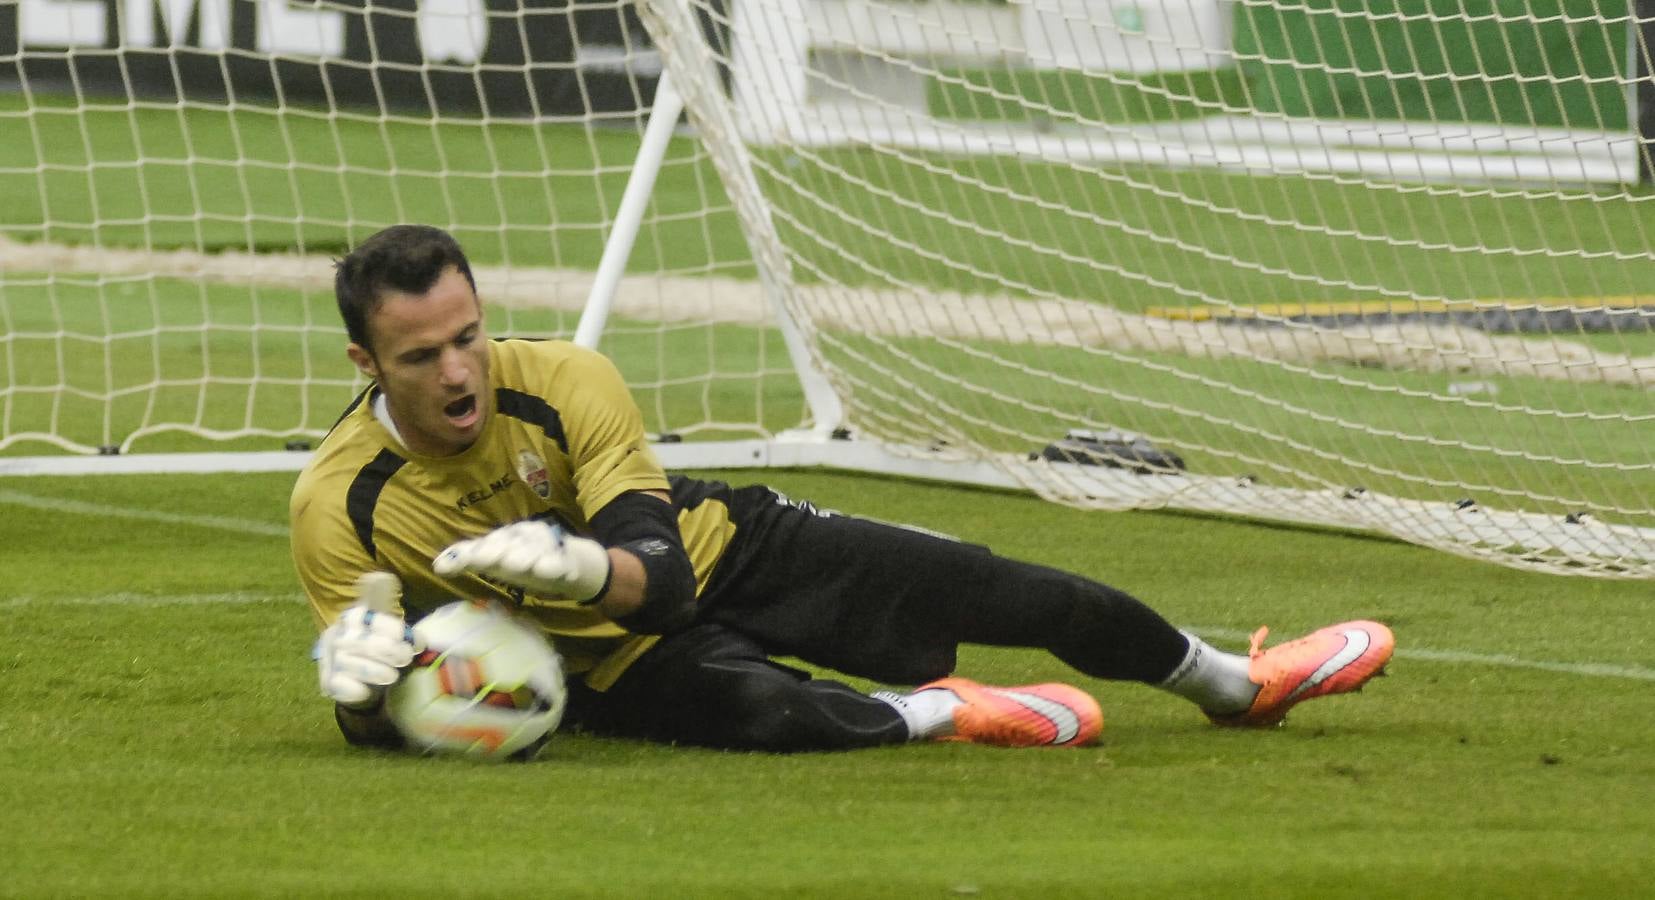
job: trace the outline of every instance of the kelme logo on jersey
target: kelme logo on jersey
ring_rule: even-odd
[[[523,482],[533,489],[537,495],[543,499],[549,499],[551,488],[544,461],[530,450],[522,450],[518,455],[518,472]]]

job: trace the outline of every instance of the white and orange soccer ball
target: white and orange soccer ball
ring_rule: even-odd
[[[537,754],[560,722],[568,698],[560,658],[538,629],[494,603],[462,601],[445,605],[419,620],[412,628],[427,648],[417,656],[408,671],[388,692],[386,706],[388,715],[413,750],[497,759],[528,759]]]

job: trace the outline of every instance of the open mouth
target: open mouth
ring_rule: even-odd
[[[476,395],[467,395],[444,406],[444,414],[457,424],[465,424],[473,415],[476,411]]]

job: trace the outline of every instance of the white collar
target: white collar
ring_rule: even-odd
[[[390,414],[385,396],[382,391],[376,391],[371,406],[373,414],[378,421],[402,449],[407,449],[407,445]]]

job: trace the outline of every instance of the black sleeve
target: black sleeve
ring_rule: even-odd
[[[646,588],[642,604],[636,612],[616,620],[621,626],[638,633],[667,633],[686,626],[694,615],[696,582],[693,566],[684,548],[678,525],[676,507],[658,497],[643,492],[631,491],[620,495],[591,518],[591,525],[596,538],[607,547],[623,549],[640,559],[646,574]]]
[[[391,750],[403,749],[405,740],[385,714],[383,700],[379,705],[360,711],[335,703],[335,719],[348,744],[360,747],[370,747]]]

